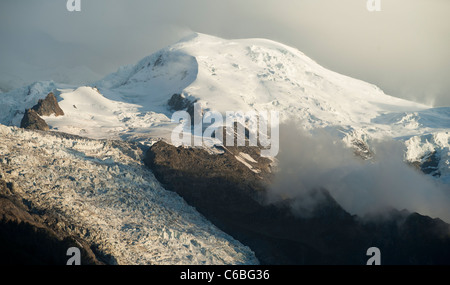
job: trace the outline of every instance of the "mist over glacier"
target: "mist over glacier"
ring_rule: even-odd
[[[298,124],[291,122],[280,126],[280,152],[278,156],[278,169],[274,182],[270,187],[268,194],[268,200],[273,203],[284,199],[293,199],[293,213],[302,216],[308,216],[321,201],[321,196],[309,196],[310,191],[316,189],[327,189],[334,199],[348,212],[361,216],[369,214],[380,214],[389,209],[405,210],[443,219],[450,222],[450,190],[448,186],[422,173],[404,161],[405,147],[401,142],[386,138],[373,144],[374,158],[370,160],[363,160],[355,155],[340,139],[324,131],[317,130],[313,136],[309,133],[300,129]]]

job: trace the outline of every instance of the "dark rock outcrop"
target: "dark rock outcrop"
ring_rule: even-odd
[[[333,234],[336,241],[343,232],[344,236],[352,235],[353,231],[343,231],[334,235],[333,230],[339,226],[344,229],[354,223],[353,218],[339,207],[330,196],[326,194],[326,199],[330,199],[327,210],[335,217],[333,222],[327,220],[326,214],[322,219],[319,214],[314,221],[298,219],[292,213],[288,202],[278,205],[264,205],[265,187],[270,179],[270,174],[267,161],[255,173],[235,158],[235,154],[228,152],[218,155],[212,155],[202,149],[178,148],[163,142],[158,142],[146,153],[145,164],[152,169],[155,175],[167,189],[175,191],[217,226],[253,249],[261,262],[265,264],[325,264],[329,262],[333,264],[343,263],[338,254],[331,257],[329,253],[334,251],[343,252],[346,248],[339,247],[335,249],[323,244],[323,241],[317,238],[317,234],[328,236]],[[237,148],[238,152],[251,153],[256,160],[257,148]],[[357,264],[357,259],[352,261]]]
[[[367,218],[361,221],[361,225],[380,249],[382,253],[382,264],[391,265],[450,265],[450,225],[439,219],[435,219],[415,213],[411,213],[407,211],[390,210],[387,214]]]
[[[47,123],[39,116],[48,116],[52,115],[59,116],[64,116],[64,112],[60,107],[54,94],[50,92],[45,99],[40,99],[37,104],[30,109],[27,109],[23,118],[22,119],[20,128],[23,128],[33,130],[49,131],[49,127]]]
[[[49,131],[49,127],[45,121],[32,109],[27,109],[24,116],[22,119],[20,127],[23,128],[33,130]]]
[[[223,154],[211,154],[203,149],[176,147],[161,141],[153,145],[147,152],[144,162],[153,172],[159,181],[169,190],[175,191],[218,227],[252,249],[262,264],[348,264],[365,265],[369,257],[365,256],[368,248],[377,246],[382,251],[382,264],[450,264],[450,226],[442,221],[410,213],[394,211],[382,218],[360,218],[349,214],[323,189],[312,190],[299,199],[307,199],[319,196],[321,201],[310,216],[304,218],[291,210],[296,200],[285,200],[276,204],[265,204],[264,199],[267,186],[271,179],[270,165],[265,161],[260,161],[252,165],[257,171],[253,171],[235,158],[240,151],[249,154],[257,161],[258,148],[245,147],[227,148]]]
[[[433,175],[431,176],[440,177],[441,173],[439,169],[440,158],[436,151],[435,151],[430,154],[422,159],[423,162],[421,166],[421,169],[423,173]]]
[[[439,154],[437,151],[433,151],[422,156],[419,160],[415,161],[409,163],[418,170],[424,173],[424,174],[431,175],[435,177],[439,177],[442,175],[440,170],[439,167],[440,161],[441,159]]]
[[[180,94],[175,94],[169,99],[168,104],[169,108],[174,111],[183,111],[181,110],[187,111],[188,115],[189,113],[192,121],[194,118],[194,106],[196,102],[197,104],[197,100],[191,100],[185,97],[184,95]],[[193,121],[190,122],[194,123]]]
[[[53,93],[49,93],[45,99],[40,99],[36,105],[32,108],[38,115],[42,116],[46,116],[55,115],[56,117],[60,116],[64,116],[64,112],[63,111],[60,107],[54,94]]]
[[[352,143],[354,150],[354,154],[364,160],[368,160],[373,158],[374,156],[374,154],[368,145],[363,141],[358,139],[354,139],[352,142]]]

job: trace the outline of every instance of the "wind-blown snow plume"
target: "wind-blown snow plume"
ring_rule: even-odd
[[[320,201],[311,199],[310,191],[314,189],[325,188],[343,208],[352,214],[363,215],[370,213],[382,211],[387,208],[404,209],[450,221],[450,189],[415,169],[403,161],[404,155],[404,145],[400,142],[388,140],[380,141],[374,145],[375,155],[374,160],[364,161],[354,155],[352,151],[337,138],[325,132],[319,132],[313,136],[292,125],[282,125],[280,131],[280,152],[277,158],[279,160],[277,177],[269,192],[269,200],[273,202],[282,199],[293,199],[299,202],[293,204],[302,209],[294,211],[301,215],[308,215]]]

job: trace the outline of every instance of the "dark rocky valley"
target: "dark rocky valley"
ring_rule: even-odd
[[[383,264],[415,265],[422,264],[450,264],[450,226],[439,219],[434,219],[414,213],[392,209],[380,216],[360,217],[348,214],[329,194],[326,189],[312,189],[308,195],[322,197],[320,204],[316,206],[311,217],[304,218],[294,215],[290,206],[293,201],[286,200],[275,204],[266,204],[265,199],[265,189],[270,181],[271,173],[268,161],[259,157],[258,148],[246,147],[234,147],[225,149],[224,154],[211,154],[201,149],[178,148],[160,141],[148,151],[145,158],[145,163],[167,189],[175,191],[220,228],[253,249],[262,264],[330,265],[337,264],[363,265],[367,262],[366,250],[371,247],[377,247],[381,250]],[[254,168],[259,171],[252,171],[235,159],[241,152],[249,154],[255,159]]]

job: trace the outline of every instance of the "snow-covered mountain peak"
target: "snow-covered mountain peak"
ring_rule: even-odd
[[[124,66],[94,84],[98,88],[61,85],[51,82],[36,83],[32,86],[2,94],[0,122],[9,125],[19,125],[25,109],[31,107],[50,92],[54,91],[66,116],[44,118],[50,127],[59,131],[95,138],[113,138],[137,140],[144,143],[150,143],[161,138],[169,139],[174,126],[170,119],[174,111],[168,103],[174,94],[199,102],[204,110],[243,112],[268,110],[279,111],[281,122],[293,121],[309,130],[326,129],[338,134],[346,142],[369,146],[371,140],[389,138],[405,141],[415,137],[448,132],[450,116],[448,108],[436,108],[386,95],[377,86],[326,69],[297,49],[266,39],[237,39],[229,40],[199,33],[195,33],[148,56],[133,65]],[[412,159],[413,153],[405,156]],[[418,143],[423,139],[411,140]],[[408,151],[416,147],[409,146]],[[415,157],[416,161],[424,157]]]
[[[154,107],[164,105],[174,93],[183,93],[196,98],[203,103],[206,108],[219,111],[280,110],[284,119],[291,118],[305,119],[315,126],[324,126],[336,123],[369,122],[383,111],[424,110],[427,106],[385,95],[378,87],[325,69],[298,50],[273,41],[262,39],[250,39],[228,40],[202,34],[196,33],[177,43],[147,57],[134,66],[122,69],[108,76],[97,84],[101,87],[112,88],[123,95],[122,99],[129,103],[139,103]]]
[[[72,227],[62,227],[94,244],[121,264],[258,264],[259,250],[264,247],[262,256],[279,262],[279,249],[291,256],[290,246],[300,244],[308,256],[311,248],[321,253],[324,225],[338,223],[340,229],[354,229],[366,238],[366,232],[350,217],[387,205],[448,218],[446,203],[450,179],[450,108],[434,108],[387,95],[376,86],[326,69],[297,49],[266,39],[226,39],[195,33],[144,58],[135,64],[122,67],[91,86],[76,86],[43,81],[0,95],[0,125],[0,148],[0,176],[4,183],[15,182],[19,187],[11,187],[36,214],[42,209],[53,209],[67,224],[81,225],[80,229]],[[229,147],[223,155],[215,155],[219,149],[181,149],[170,144],[175,124],[170,118],[176,110],[190,110],[194,101],[200,103],[203,111],[242,112],[270,110],[279,112],[282,123],[290,123],[280,129],[280,156],[263,159],[260,148]],[[303,218],[301,223],[314,233],[305,238],[303,230],[290,231],[299,225],[283,212],[271,207],[263,209],[254,201],[266,188],[276,196],[283,197],[282,210],[290,203],[301,211],[317,193],[324,206],[311,223]],[[47,131],[30,131],[17,128],[29,108]],[[63,112],[36,113],[36,104],[51,92],[52,106],[59,106]],[[324,190],[300,198],[297,208],[297,193],[315,188]],[[353,252],[354,234],[349,241],[339,230],[337,234]],[[228,236],[205,219],[210,217],[230,232]],[[283,181],[279,186],[266,185],[273,174]],[[259,249],[254,252],[233,238],[240,238]],[[353,150],[353,154],[335,141],[339,138]],[[297,135],[295,127],[307,129],[309,133]],[[402,159],[416,168],[417,172],[402,164]],[[384,140],[399,140],[402,144],[379,141]],[[423,220],[416,216],[414,226]],[[274,226],[265,223],[268,216]],[[191,203],[203,216],[185,202]],[[342,254],[334,253],[342,261]]]

